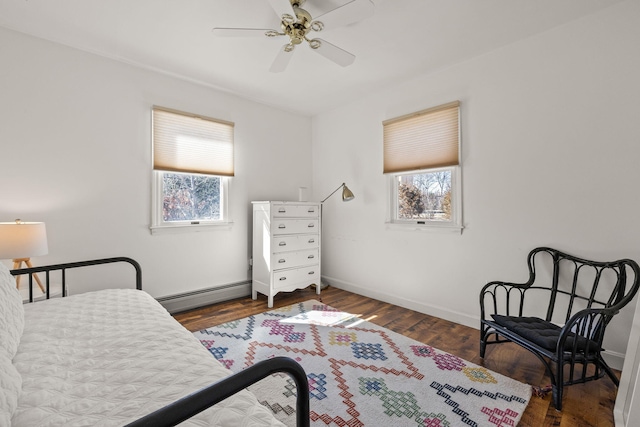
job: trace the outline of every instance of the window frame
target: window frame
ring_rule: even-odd
[[[202,231],[208,229],[230,229],[233,224],[229,212],[229,197],[230,177],[214,175],[200,174],[202,175],[216,177],[220,178],[220,213],[221,219],[217,220],[198,220],[196,224],[195,221],[164,221],[163,216],[163,175],[166,173],[177,173],[168,171],[152,170],[153,175],[152,184],[152,222],[150,229],[152,234],[171,233],[186,231]]]
[[[386,223],[389,228],[426,230],[443,231],[450,231],[457,232],[463,230],[462,221],[461,173],[460,165],[453,166],[407,171],[387,174],[388,198],[388,211]],[[451,186],[452,196],[451,200],[452,208],[452,217],[450,221],[421,220],[413,219],[402,219],[398,218],[399,207],[398,192],[399,177],[405,175],[414,175],[442,171],[445,170],[451,170]]]
[[[389,124],[396,126],[404,120],[408,121],[415,118],[442,111],[453,107],[457,108],[457,139],[455,147],[457,151],[457,162],[453,164],[447,164],[430,167],[406,168],[386,171],[387,167],[385,156],[387,148],[386,133],[383,137],[383,162],[385,166],[383,173],[386,177],[387,193],[387,209],[386,222],[387,228],[408,230],[461,232],[463,228],[462,179],[461,144],[461,128],[460,124],[461,104],[458,100],[395,118],[383,121],[383,130],[386,132],[385,126]],[[406,175],[413,175],[431,173],[445,170],[451,171],[451,192],[452,216],[450,221],[432,220],[403,219],[399,218],[399,177]],[[428,150],[434,148],[428,142],[423,149]]]
[[[229,125],[233,127],[233,123],[166,108],[154,106],[151,111],[152,116],[151,125],[152,130],[151,143],[151,175],[151,221],[150,228],[151,234],[174,233],[189,231],[203,231],[209,229],[230,229],[233,224],[230,209],[230,189],[232,176],[186,171],[177,171],[154,168],[154,154],[155,140],[153,135],[154,123],[153,119],[155,110],[182,115],[188,118],[202,119]],[[215,177],[220,179],[220,219],[214,220],[164,221],[163,216],[163,178],[165,173],[170,174],[182,173],[180,174]],[[231,142],[233,151],[233,140]]]

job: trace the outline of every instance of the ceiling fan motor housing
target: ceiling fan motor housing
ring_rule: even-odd
[[[284,33],[289,36],[292,44],[296,45],[302,43],[305,39],[306,35],[311,31],[312,17],[307,11],[298,7],[297,4],[293,4],[293,8],[296,15],[296,20],[293,22],[289,22],[289,20],[284,18],[281,23],[281,27]]]

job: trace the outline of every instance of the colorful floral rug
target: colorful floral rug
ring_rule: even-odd
[[[313,300],[297,304],[213,327],[194,333],[212,355],[235,373],[261,360],[277,356],[287,356],[299,362],[307,373],[310,389],[311,422],[315,426],[411,426],[434,427],[457,426],[516,426],[531,397],[531,387],[419,342]],[[276,417],[288,425],[295,425],[295,384],[286,374],[280,374],[268,378],[249,388],[262,404],[270,408]]]

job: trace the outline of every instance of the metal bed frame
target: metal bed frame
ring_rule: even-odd
[[[299,427],[310,427],[309,406],[309,388],[306,375],[302,367],[292,359],[285,357],[275,357],[257,363],[235,374],[183,398],[129,424],[124,427],[172,427],[182,422],[240,391],[254,383],[276,372],[285,372],[291,376],[296,384],[297,389],[296,406],[296,422]]]
[[[309,387],[307,377],[303,368],[292,359],[285,357],[275,357],[257,363],[241,371],[180,399],[127,425],[126,427],[167,427],[174,426],[205,410],[274,373],[283,372],[291,376],[297,387],[296,408],[296,421],[298,427],[306,427],[310,426]],[[66,270],[71,269],[106,264],[123,262],[132,265],[135,270],[135,285],[138,290],[142,290],[142,274],[140,264],[131,258],[123,257],[108,258],[20,269],[10,270],[12,276],[29,275],[29,302],[33,303],[33,276],[38,273],[45,273],[45,298],[50,300],[50,271],[61,271],[62,277],[62,297],[66,297]]]
[[[108,258],[85,261],[59,264],[11,270],[10,273],[14,276],[29,274],[29,302],[33,302],[33,276],[38,273],[45,272],[45,295],[46,299],[50,299],[50,272],[60,270],[62,275],[62,297],[67,296],[66,287],[66,270],[76,268],[105,264],[123,262],[128,263],[134,267],[135,271],[135,277],[136,289],[142,290],[142,271],[139,263],[131,258],[123,257]]]

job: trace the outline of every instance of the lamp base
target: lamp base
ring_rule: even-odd
[[[13,260],[13,269],[20,269],[23,263],[29,268],[34,268],[29,258],[17,258]],[[33,275],[42,293],[45,293],[45,289],[40,279],[35,272]],[[16,288],[19,289],[21,277],[20,275],[16,277]]]

